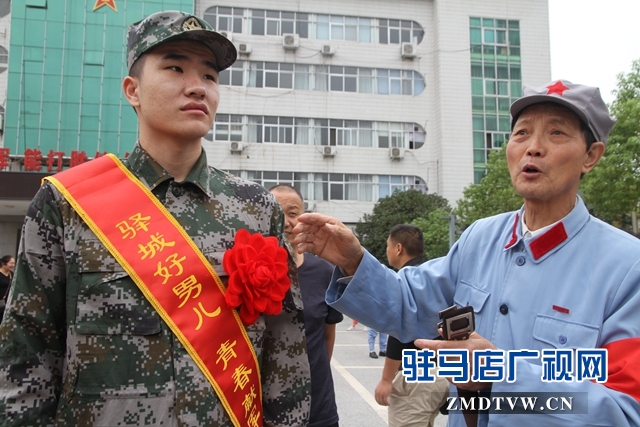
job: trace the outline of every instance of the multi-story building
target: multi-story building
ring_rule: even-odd
[[[27,148],[65,153],[71,163],[71,151],[83,151],[91,158],[95,152],[112,151],[124,156],[135,140],[135,116],[120,94],[119,82],[124,74],[124,36],[126,25],[156,10],[174,8],[193,11],[231,39],[240,52],[238,61],[220,76],[221,101],[213,128],[203,141],[210,164],[268,186],[288,182],[301,190],[309,209],[333,215],[352,225],[372,209],[377,200],[397,190],[413,188],[442,195],[455,205],[465,187],[482,179],[489,150],[502,146],[509,133],[509,103],[521,94],[522,84],[543,84],[550,79],[548,11],[547,0],[426,0],[370,1],[304,0],[200,0],[192,1],[94,0],[106,6],[50,0],[14,0],[11,20],[12,34],[9,61],[9,88],[4,146],[16,154],[14,163],[25,162],[19,155]],[[45,36],[28,34],[35,21]]]

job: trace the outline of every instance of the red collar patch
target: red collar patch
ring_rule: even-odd
[[[566,231],[562,222],[560,222],[546,232],[534,240],[529,244],[533,256],[536,260],[543,256],[556,247],[561,243],[568,238]]]
[[[517,242],[517,233],[516,235],[517,226],[519,219],[519,214],[516,214],[516,215],[513,227],[511,240],[509,242],[505,247],[505,249],[508,249]]]

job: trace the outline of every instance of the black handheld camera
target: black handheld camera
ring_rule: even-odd
[[[455,305],[452,306],[439,312],[439,317],[441,320],[437,326],[443,330],[443,338],[446,340],[463,340],[468,338],[471,333],[475,330],[475,319],[472,305],[460,308]]]

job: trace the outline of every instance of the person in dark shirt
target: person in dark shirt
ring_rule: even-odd
[[[449,388],[449,383],[445,378],[437,377],[435,383],[407,383],[401,371],[402,349],[418,349],[412,342],[402,343],[393,336],[389,336],[387,347],[387,356],[383,370],[382,378],[375,390],[375,397],[378,404],[389,407],[388,414],[389,427],[431,427],[439,409],[446,400]],[[424,257],[424,241],[422,231],[416,226],[405,224],[398,224],[391,229],[387,241],[387,257],[389,265],[398,270],[405,267],[419,265],[426,261]]]
[[[13,272],[15,265],[15,260],[13,256],[9,255],[4,255],[0,260],[0,320],[2,319],[4,312],[7,294],[9,288],[13,277]]]
[[[311,399],[311,409],[309,427],[337,427],[339,420],[335,398],[335,393],[330,364],[335,340],[336,324],[343,320],[343,315],[325,303],[325,294],[330,282],[333,270],[333,265],[324,260],[309,253],[297,254],[296,261],[304,308],[305,329],[312,384]],[[285,235],[292,245],[295,236],[292,232],[293,227],[297,224],[297,217],[304,212],[302,195],[295,188],[287,185],[278,185],[269,189],[280,204],[285,216]]]

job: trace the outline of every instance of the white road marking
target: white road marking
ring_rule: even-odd
[[[331,365],[349,384],[358,394],[380,417],[388,425],[388,412],[387,407],[379,405],[376,401],[374,396],[352,375],[348,372],[347,368],[341,364],[334,358],[332,358]],[[367,367],[348,367],[349,369],[356,368],[369,368]],[[373,368],[380,370],[379,366]]]

